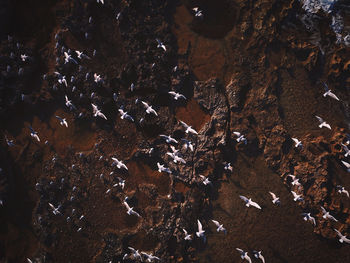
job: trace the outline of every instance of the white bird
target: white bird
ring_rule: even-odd
[[[153,106],[148,105],[146,102],[142,101],[141,101],[144,106],[146,109],[146,113],[149,114],[153,113],[155,116],[158,116],[157,112],[151,107]]]
[[[344,156],[346,157],[350,155],[350,150],[349,149],[345,144],[341,143],[341,145],[343,149],[345,152]]]
[[[113,185],[113,187],[120,186],[123,190],[125,186],[125,180],[119,177],[116,178],[120,181],[118,183]]]
[[[128,246],[129,250],[131,250],[132,255],[134,259],[138,259],[142,261],[142,258],[138,250],[133,249],[135,248],[129,247]]]
[[[31,259],[27,258],[27,262],[29,263],[33,263],[33,261]]]
[[[107,117],[99,110],[97,106],[91,103],[91,104],[93,108],[93,113],[96,118],[98,116],[105,119],[106,121],[107,119]]]
[[[120,109],[118,110],[121,115],[120,119],[121,118],[122,119],[126,119],[131,121],[134,122],[134,120],[126,111],[125,113],[123,109]]]
[[[348,172],[350,172],[350,164],[348,162],[342,161],[341,161],[345,167],[346,167]]]
[[[178,141],[170,136],[169,134],[169,136],[165,135],[159,135],[160,137],[166,140],[166,142],[170,144],[171,143],[178,143]]]
[[[214,220],[210,220],[216,225],[217,229],[217,232],[223,231],[225,235],[227,232],[226,230],[223,226],[223,224],[220,224],[218,221]]]
[[[325,127],[331,130],[331,126],[327,123],[320,117],[316,115],[315,116],[318,120],[320,123],[319,128]]]
[[[273,192],[269,192],[272,197],[273,200],[272,201],[273,204],[280,205],[280,201],[279,197],[276,196]]]
[[[24,62],[25,61],[30,57],[25,54],[21,54],[20,56],[22,61]]]
[[[204,243],[206,239],[204,232],[205,234],[205,229],[204,231],[201,223],[197,218],[198,232],[196,232],[197,237],[202,238],[204,239]]]
[[[153,262],[155,260],[160,260],[160,258],[153,255],[152,254],[148,254],[144,252],[142,252],[140,253],[146,257],[146,262]]]
[[[60,121],[60,125],[62,126],[66,126],[68,129],[68,124],[66,120],[66,118],[61,118],[60,116],[56,115],[55,117]]]
[[[191,132],[190,133],[198,135],[198,132],[195,130],[190,126],[185,123],[186,122],[180,121],[180,122],[186,130],[184,131],[187,133]]]
[[[68,99],[67,95],[65,95],[65,104],[68,108],[72,110],[72,109],[76,109],[76,107],[72,104],[71,100]]]
[[[246,260],[250,263],[252,263],[251,259],[248,254],[248,252],[246,252],[239,248],[236,248],[236,250],[240,252],[241,258]]]
[[[164,172],[171,174],[172,173],[171,170],[163,165],[162,165],[158,162],[157,161],[158,171],[159,172],[161,173]]]
[[[162,48],[165,52],[166,50],[166,48],[164,44],[157,38],[156,40],[158,44],[157,47],[158,48]]]
[[[265,263],[265,260],[262,254],[262,251],[253,251],[253,256],[254,254],[255,258],[257,258],[261,259],[262,262]]]
[[[61,73],[55,72],[56,75],[58,75],[58,82],[59,84],[63,84],[67,87],[68,86],[67,81],[65,76],[60,74]]]
[[[333,93],[331,91],[328,87],[326,83],[323,83],[325,88],[325,93],[323,95],[324,97],[328,96],[334,99],[339,101],[339,98]]]
[[[50,207],[51,207],[53,211],[52,211],[54,215],[62,214],[61,213],[59,210],[61,207],[61,205],[60,205],[56,208],[55,206],[50,203],[48,203]]]
[[[289,174],[287,176],[291,177],[293,181],[292,182],[291,184],[296,186],[300,186],[302,184],[299,183],[299,179],[297,179],[295,175]]]
[[[175,97],[173,98],[176,100],[178,100],[180,98],[182,98],[186,100],[186,97],[183,95],[179,93],[172,91],[171,91],[167,93]]]
[[[297,192],[291,191],[292,195],[293,193],[294,201],[303,201],[303,198],[301,197],[302,196],[295,193]]]
[[[224,170],[229,170],[231,173],[233,170],[233,168],[230,163],[226,163],[224,166]]]
[[[90,57],[84,54],[84,53],[77,50],[75,51],[76,53],[78,58],[81,59],[85,58],[86,59],[92,59]]]
[[[243,143],[247,144],[247,140],[244,135],[243,135],[239,132],[233,132],[238,138],[235,140],[238,142],[245,142]]]
[[[252,201],[250,197],[249,200],[247,197],[240,195],[238,196],[245,202],[247,207],[251,206],[255,207],[259,209],[261,209],[261,208],[257,203]]]
[[[210,184],[211,186],[212,183],[209,179],[208,177],[201,175],[198,176],[202,179],[202,183],[205,185],[209,185]]]
[[[98,3],[104,4],[104,0],[97,0],[97,4]]]
[[[65,60],[65,64],[69,62],[74,62],[72,63],[78,64],[78,63],[75,59],[70,56],[72,55],[70,55],[66,52],[64,52]]]
[[[189,234],[188,233],[184,228],[183,231],[185,235],[184,240],[192,240],[192,236],[193,235]]]
[[[34,129],[30,126],[29,125],[30,132],[31,130],[30,136],[31,134],[31,137],[35,138],[39,143],[40,141],[40,139],[37,132],[33,130]]]
[[[5,136],[5,139],[8,146],[10,147],[15,146],[14,141],[7,138],[6,134]]]
[[[165,153],[170,156],[172,159],[173,157],[173,162],[176,163],[180,162],[181,163],[186,164],[186,162],[183,158],[179,157],[176,153],[169,152]]]
[[[301,141],[300,141],[296,138],[292,138],[292,139],[295,143],[295,147],[298,148],[298,147],[302,148],[303,146]]]
[[[123,203],[127,210],[127,214],[130,215],[134,215],[138,217],[141,217],[140,214],[133,210],[133,207],[130,207],[126,201],[127,199],[126,197]]]
[[[337,234],[340,239],[339,240],[340,243],[345,243],[343,242],[350,244],[350,239],[349,239],[344,235],[341,234],[341,232],[335,229],[334,230]]]
[[[338,193],[341,193],[339,194],[343,193],[347,195],[347,197],[349,197],[349,193],[343,186],[337,185]]]
[[[94,81],[97,83],[99,83],[103,81],[101,77],[99,77],[101,76],[96,74],[98,73],[94,73]]]
[[[336,221],[334,222],[338,222],[338,220],[334,217],[331,215],[330,214],[325,208],[321,206],[321,208],[323,215],[322,217],[325,219],[330,219]]]
[[[115,165],[120,169],[124,168],[124,169],[128,170],[127,166],[121,161],[120,161],[116,158],[112,157],[111,159],[113,160],[113,165]]]
[[[314,217],[311,216],[311,213],[302,213],[304,221],[310,221],[315,225],[316,225],[316,221]]]
[[[194,149],[194,146],[192,142],[183,138],[180,140],[185,143],[183,144],[185,149],[185,150],[190,149],[193,153]]]

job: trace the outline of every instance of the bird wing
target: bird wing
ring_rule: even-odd
[[[321,124],[322,122],[323,124],[324,120],[322,118],[316,115],[315,116]]]
[[[184,233],[187,237],[188,233],[184,228],[183,230]]]
[[[169,91],[168,94],[170,94],[174,96],[176,96],[177,93],[173,91]]]
[[[298,195],[293,191],[290,192],[293,194],[294,198],[297,198]]]
[[[322,206],[321,205],[321,209],[324,214],[328,213],[327,212],[326,209]]]
[[[276,196],[273,192],[269,192],[274,200],[275,198],[276,200]]]
[[[347,146],[345,144],[341,143],[343,149],[347,152],[349,152],[349,150]]]
[[[240,137],[241,135],[241,133],[239,132],[233,132],[236,136]]]
[[[220,225],[221,224],[217,221],[216,220],[212,220],[212,221],[218,228]]]
[[[190,126],[185,123],[186,122],[181,121],[180,122],[186,129]]]
[[[239,196],[243,201],[248,202],[249,201],[248,198],[244,197],[246,196],[239,195]]]
[[[348,168],[350,168],[350,164],[344,161],[340,161],[344,164],[345,167],[346,165],[346,168],[350,169]]]
[[[124,206],[128,209],[126,210],[130,210],[130,207],[126,201],[123,202]]]
[[[239,248],[238,248],[235,249],[241,253],[245,252],[241,249]]]
[[[339,99],[334,93],[330,92],[329,91],[329,95],[330,97],[339,101]]]
[[[93,112],[96,113],[97,110],[98,112],[98,107],[96,106],[97,105],[91,104],[93,108]]]
[[[125,117],[125,119],[127,119],[133,122],[134,122],[134,120],[130,115],[126,114]]]
[[[50,203],[48,203],[50,207],[54,210],[57,208],[53,207],[55,206]]]
[[[197,219],[198,228],[198,232],[202,232],[203,229],[202,226],[201,222]]]
[[[59,116],[56,115],[55,117],[61,121],[63,121],[63,119]]]
[[[134,249],[135,248],[129,247],[128,246],[129,250],[131,250],[132,253],[136,253],[136,250]]]
[[[146,102],[142,101],[141,101],[145,108],[148,108],[149,106]]]
[[[250,201],[251,205],[259,209],[261,209],[261,207],[255,202],[251,201],[251,203]]]
[[[299,141],[297,138],[292,138],[292,139],[296,144],[300,142]]]

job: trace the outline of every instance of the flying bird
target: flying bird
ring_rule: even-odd
[[[327,123],[320,117],[316,115],[315,116],[318,120],[320,123],[319,128],[320,128],[324,127],[330,129],[331,131],[331,126]]]
[[[223,226],[223,224],[220,224],[218,221],[214,220],[210,220],[216,225],[217,229],[217,232],[223,231],[225,235],[227,232],[226,230]]]
[[[64,52],[65,60],[65,64],[71,62],[76,63],[74,64],[78,64],[78,63],[75,59],[70,56],[72,55],[70,55],[66,52]]]
[[[253,254],[255,257],[255,258],[259,259],[264,263],[265,263],[265,260],[262,254],[262,251],[255,251],[254,249]]]
[[[144,252],[142,252],[140,253],[146,257],[146,262],[153,262],[155,260],[160,260],[160,258],[153,255],[152,254],[148,254]]]
[[[342,233],[336,229],[333,230],[337,233],[337,234],[339,238],[339,242],[341,243],[345,243],[343,242],[350,244],[350,239],[349,239],[344,235],[340,234]]]
[[[94,73],[94,82],[98,83],[103,82],[102,78],[100,77],[101,76],[96,74],[98,73]]]
[[[195,130],[190,126],[185,123],[186,122],[180,121],[180,122],[186,130],[184,131],[187,133],[191,132],[190,133],[198,135],[198,132]]]
[[[347,195],[347,197],[349,197],[349,193],[343,186],[339,185],[336,186],[336,187],[338,191],[338,193],[341,193],[339,194],[343,193]]]
[[[295,143],[295,147],[298,148],[298,147],[302,148],[303,146],[301,141],[300,141],[296,138],[292,138],[292,139]]]
[[[201,175],[199,175],[202,180],[202,183],[205,185],[209,185],[210,184],[211,186],[212,183],[209,179],[208,177]]]
[[[346,147],[348,146],[342,143],[341,144],[341,145],[343,149],[345,152],[344,156],[346,157],[350,155],[350,151],[348,147]]]
[[[130,207],[126,201],[127,199],[127,197],[126,197],[123,203],[127,210],[127,214],[130,215],[134,215],[138,217],[141,217],[140,214],[133,210],[133,207]]]
[[[37,132],[33,130],[33,129],[30,125],[29,128],[30,130],[31,134],[30,132],[31,137],[35,138],[39,143],[40,141],[40,139]]]
[[[273,200],[272,201],[273,204],[280,205],[280,201],[279,197],[276,196],[273,192],[269,192],[272,197]]]
[[[68,124],[66,120],[66,118],[61,118],[60,116],[56,115],[55,117],[60,121],[60,125],[62,126],[66,126],[68,129]]]
[[[293,193],[294,201],[303,201],[304,200],[301,195],[296,194],[296,192],[292,191],[291,190],[292,195]]]
[[[286,175],[292,178],[292,183],[291,184],[295,186],[299,186],[302,184],[299,183],[299,179],[297,179],[295,175],[290,174]]]
[[[331,215],[330,214],[325,208],[321,206],[321,208],[323,215],[322,217],[325,219],[330,219],[336,222],[338,222],[338,220],[334,217]]]
[[[113,165],[116,165],[117,167],[117,168],[121,169],[123,168],[127,170],[128,170],[127,166],[121,161],[120,161],[116,158],[112,157],[111,159],[113,160]]]
[[[162,48],[165,52],[166,50],[166,48],[164,44],[157,38],[156,40],[158,44],[157,47],[158,48]]]
[[[233,171],[233,168],[230,163],[226,163],[224,166],[224,170],[227,170],[231,172]]]
[[[240,252],[241,258],[241,259],[245,259],[246,260],[250,263],[252,263],[251,259],[248,254],[248,252],[246,252],[239,248],[236,248],[236,250]]]
[[[107,117],[99,110],[97,106],[91,103],[91,104],[93,108],[93,113],[96,118],[98,116],[105,119],[106,121],[107,119]]]
[[[346,167],[348,172],[350,172],[350,164],[348,162],[342,161],[341,161],[345,167]]]
[[[123,109],[120,109],[118,110],[121,115],[120,119],[121,118],[122,119],[126,119],[131,121],[134,122],[134,120],[126,111],[125,113]]]
[[[193,235],[189,234],[188,233],[184,228],[183,231],[185,235],[184,240],[192,240],[192,236]]]
[[[25,54],[21,54],[20,56],[22,61],[24,62],[30,57]]]
[[[157,112],[152,108],[153,107],[149,105],[146,103],[147,102],[141,101],[146,110],[147,115],[148,114],[152,114],[151,113],[155,115],[156,116],[158,116]]]
[[[71,100],[68,99],[67,95],[65,95],[65,105],[71,110],[76,109],[76,107],[72,104]]]
[[[184,146],[185,150],[190,149],[193,153],[194,149],[194,146],[192,142],[183,138],[182,137],[181,141],[184,142]]]
[[[142,261],[142,258],[138,250],[133,249],[135,248],[129,247],[128,247],[132,254],[134,260],[135,259],[140,259],[138,260]]]
[[[302,213],[304,221],[310,221],[315,225],[316,225],[316,221],[314,217],[311,216],[311,213]]]
[[[162,165],[158,162],[157,161],[158,171],[159,172],[161,173],[164,172],[171,174],[172,173],[171,170],[163,165]]]
[[[235,140],[238,142],[244,142],[244,144],[247,144],[247,140],[244,135],[243,135],[239,132],[233,132],[238,138]]]
[[[177,99],[181,98],[186,100],[186,97],[183,95],[179,93],[173,92],[175,91],[171,91],[167,93],[173,96],[175,100],[179,100]]]
[[[53,204],[49,203],[48,203],[50,207],[51,207],[53,211],[52,211],[54,215],[62,214],[61,213],[59,210],[61,207],[61,205],[60,205],[56,208]]]
[[[104,4],[104,0],[97,0],[97,4],[98,3]]]
[[[338,101],[339,101],[339,98],[332,92],[331,91],[328,87],[329,86],[325,83],[322,84],[324,84],[325,92],[323,95],[324,97],[328,96]]]
[[[177,155],[177,153],[169,152],[165,153],[170,156],[172,159],[173,157],[173,162],[176,163],[180,162],[181,163],[186,164],[186,161],[182,158]]]
[[[171,143],[178,143],[178,141],[170,136],[169,134],[169,136],[165,135],[159,135],[160,137],[166,140],[166,142],[170,144]]]
[[[197,237],[202,238],[203,238],[203,239],[205,243],[206,238],[204,232],[205,234],[205,229],[204,231],[201,223],[197,218],[198,232],[196,232]]]
[[[5,139],[8,146],[11,147],[15,146],[14,141],[7,138],[6,134],[5,136]]]
[[[261,208],[257,203],[252,201],[250,197],[249,200],[247,197],[240,195],[238,196],[245,202],[247,207],[251,206],[255,207],[259,209],[261,209]]]

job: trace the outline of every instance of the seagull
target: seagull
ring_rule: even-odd
[[[339,185],[338,184],[336,188],[338,189],[338,193],[341,193],[339,194],[343,193],[347,195],[347,197],[349,197],[349,193],[343,186]]]
[[[167,143],[170,143],[168,144],[173,143],[178,143],[178,141],[173,138],[169,135],[170,136],[164,135],[159,135],[160,137],[165,139]]]
[[[276,196],[273,192],[269,192],[272,197],[273,200],[272,201],[273,204],[280,205],[280,201],[279,197]]]
[[[190,126],[185,123],[186,122],[180,121],[180,122],[186,130],[184,131],[187,133],[191,132],[190,133],[198,135],[198,132],[195,130]]]
[[[261,208],[257,203],[252,201],[250,197],[249,200],[247,197],[240,195],[238,196],[245,202],[247,207],[252,206],[257,207],[255,208],[261,209]]]
[[[97,0],[97,4],[98,3],[104,4],[104,0]]]
[[[123,203],[127,210],[127,214],[130,215],[134,215],[138,217],[141,217],[140,214],[133,210],[133,207],[130,208],[130,207],[126,201],[127,199],[127,197],[126,197]]]
[[[343,156],[348,157],[346,156],[350,155],[350,150],[349,149],[345,144],[341,143],[342,147],[345,152],[345,155]]]
[[[339,101],[339,98],[333,93],[331,91],[328,87],[329,86],[325,83],[323,83],[325,88],[325,93],[323,95],[324,97],[328,96],[334,99]]]
[[[292,138],[292,139],[295,143],[295,147],[298,148],[298,147],[302,148],[303,146],[301,142],[302,141],[300,141],[296,138]]]
[[[131,251],[132,255],[134,259],[140,259],[142,262],[142,258],[138,250],[133,249],[135,248],[129,247],[128,247]],[[102,1],[104,0],[99,0]]]
[[[66,102],[65,103],[68,108],[72,110],[72,109],[76,109],[76,107],[72,104],[71,100],[68,99],[67,95],[65,95],[65,100]]]
[[[11,147],[16,145],[14,143],[13,140],[9,140],[5,134],[5,139],[8,146]]]
[[[199,10],[199,7],[195,7],[191,9],[195,12],[195,17],[203,17],[203,15],[202,10]]]
[[[57,208],[55,206],[50,203],[48,203],[49,205],[53,210],[53,214],[56,215],[60,214],[62,213],[58,210],[62,207],[61,206],[60,204]]]
[[[29,263],[33,263],[33,261],[31,259],[27,258],[27,262]]]
[[[178,100],[180,98],[182,98],[186,100],[186,97],[183,95],[179,93],[173,92],[175,91],[171,91],[167,93],[175,97],[173,98],[176,100]]]
[[[287,176],[291,177],[293,181],[292,182],[291,184],[296,186],[300,186],[302,184],[299,183],[299,179],[297,179],[295,175],[292,175],[291,174],[287,175]]]
[[[254,254],[255,258],[260,258],[263,263],[265,263],[265,260],[262,254],[262,251],[253,251],[253,256]]]
[[[184,142],[184,146],[185,150],[190,149],[193,153],[194,149],[194,146],[191,141],[187,140],[183,138],[180,140]]]
[[[84,54],[84,53],[77,50],[75,51],[77,55],[77,57],[80,59],[84,59],[82,58],[87,59],[92,59],[90,57]]]
[[[67,81],[65,76],[59,75],[58,78],[58,82],[61,84],[63,84],[67,87],[68,86]]]
[[[206,232],[204,231],[201,223],[197,218],[198,232],[196,232],[197,237],[202,238],[203,238],[203,239],[205,243],[206,238],[204,233]]]
[[[121,115],[120,119],[121,118],[122,119],[126,119],[131,121],[134,122],[134,119],[129,115],[128,114],[126,111],[125,113],[123,109],[120,109],[118,110]]]
[[[325,127],[331,130],[331,126],[327,123],[320,117],[316,115],[315,116],[318,120],[320,123],[319,128]]]
[[[304,221],[311,221],[315,226],[316,224],[315,218],[311,216],[311,213],[302,213]]]
[[[350,238],[349,240],[346,236],[341,234],[340,231],[339,231],[335,229],[333,230],[336,231],[337,234],[340,239],[339,240],[340,243],[344,243],[343,242],[350,244]]]
[[[163,165],[162,165],[158,162],[157,161],[158,171],[159,172],[161,173],[164,172],[171,174],[172,173],[171,170]]]
[[[241,258],[246,260],[250,263],[252,263],[251,259],[248,255],[248,252],[246,252],[239,248],[236,248],[236,250],[240,252],[241,256]]]
[[[125,180],[119,177],[116,178],[120,181],[118,183],[113,185],[113,187],[120,186],[123,190],[125,186]]]
[[[20,56],[22,61],[24,62],[25,61],[30,57],[25,54],[21,54]]]
[[[101,76],[96,74],[98,73],[94,73],[94,81],[97,83],[99,83],[103,81],[101,77],[99,77]]]
[[[106,121],[107,119],[107,117],[99,110],[97,106],[91,103],[91,104],[93,108],[93,113],[96,118],[98,116],[105,119]]]
[[[127,166],[121,161],[120,161],[116,158],[112,157],[111,159],[113,160],[113,165],[116,165],[119,169],[123,168],[127,170],[128,170]]]
[[[72,55],[70,55],[66,52],[64,52],[65,60],[65,64],[69,62],[74,62],[72,63],[78,64],[78,63],[75,59],[70,56]]]
[[[192,235],[191,234],[187,234],[189,233],[184,229],[182,229],[185,235],[184,240],[192,240]]]
[[[68,124],[66,120],[66,118],[61,118],[60,116],[56,115],[55,117],[60,121],[60,125],[62,126],[66,126],[68,129]]]
[[[230,163],[226,163],[224,166],[224,170],[229,170],[231,173],[233,170],[233,168]]]
[[[147,258],[146,261],[147,262],[153,262],[153,260],[160,260],[160,258],[152,255],[153,254],[148,254],[144,252],[141,252],[142,256],[143,255]]]
[[[30,126],[29,125],[30,132],[31,130],[30,136],[31,134],[31,137],[35,138],[39,143],[40,141],[40,139],[37,132],[33,130],[34,129]]]
[[[130,87],[130,91],[133,92],[135,88],[135,87],[134,83],[131,83]]]
[[[336,221],[334,222],[338,222],[338,220],[334,217],[327,211],[326,210],[325,208],[321,206],[321,208],[323,215],[322,217],[325,219],[330,219]]]
[[[153,113],[154,115],[158,116],[157,112],[152,108],[153,107],[149,105],[145,102],[143,101],[141,101],[144,106],[146,109],[146,113],[149,114]]]
[[[202,183],[205,185],[213,184],[212,183],[209,179],[209,178],[202,175],[199,175],[202,180]]]
[[[348,162],[342,161],[341,161],[345,167],[346,167],[348,172],[350,172],[350,164]]]
[[[183,158],[179,157],[176,153],[168,152],[166,154],[173,158],[174,163],[178,163],[179,162],[185,164],[186,164],[186,162]]]
[[[245,142],[243,143],[247,144],[247,140],[244,135],[243,135],[239,132],[233,132],[238,138],[235,140],[238,142]]]
[[[217,232],[223,231],[225,235],[227,232],[226,230],[223,226],[223,224],[221,224],[217,221],[215,220],[211,220],[217,227]]]
[[[165,52],[166,50],[166,48],[164,44],[157,38],[156,40],[158,44],[157,47],[158,48],[162,48]]]
[[[302,196],[295,193],[297,192],[291,191],[292,195],[293,193],[294,201],[303,201],[303,198],[301,197]]]

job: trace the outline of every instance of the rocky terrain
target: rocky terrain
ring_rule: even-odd
[[[349,244],[339,242],[335,229],[350,237],[350,199],[339,187],[350,190],[350,175],[341,161],[350,162],[344,150],[349,141],[350,35],[350,5],[345,1],[290,0],[286,1],[226,1],[105,0],[103,4],[94,0],[14,1],[7,0],[0,4],[1,21],[0,38],[0,107],[1,129],[0,168],[0,262],[74,262],[141,262],[131,252],[129,247],[157,256],[161,262],[242,262],[236,247],[249,252],[253,262],[260,262],[252,254],[253,250],[262,251],[266,262],[346,262],[350,260]],[[239,195],[247,196],[261,205],[261,210],[245,206]],[[186,163],[174,163],[169,153],[174,145]],[[207,242],[196,236],[198,219],[202,222]],[[218,220],[227,230],[227,234],[217,233],[212,219]],[[142,101],[152,105],[158,116],[146,113]],[[316,115],[322,117],[333,129],[320,128]],[[192,126],[199,134],[187,133],[180,120]],[[94,116],[92,104],[96,105],[107,118]],[[128,169],[119,169],[111,159],[123,160]],[[269,190],[280,198],[280,206],[273,205]],[[311,213],[316,224],[303,220],[302,213]],[[157,162],[171,169],[171,174],[158,171]],[[168,91],[182,93],[187,98],[175,100]],[[126,111],[135,120],[122,119],[118,109]],[[326,86],[340,99],[323,96]],[[322,206],[338,221],[323,218]],[[178,143],[166,143],[161,134],[172,136]],[[124,202],[141,215],[128,215]],[[304,200],[294,202],[291,190],[301,195]],[[187,230],[193,240],[184,240],[183,228]],[[193,151],[187,147],[183,138],[194,143]],[[235,132],[243,134],[247,141],[238,141]],[[299,138],[303,147],[296,147],[292,138]],[[66,119],[68,128],[61,124],[56,115]],[[32,137],[30,127],[38,134],[40,141]],[[295,175],[301,185],[295,184],[290,174]],[[75,50],[82,51],[85,56],[79,57]],[[156,38],[165,45],[159,47]],[[206,177],[211,184],[203,183]]]

